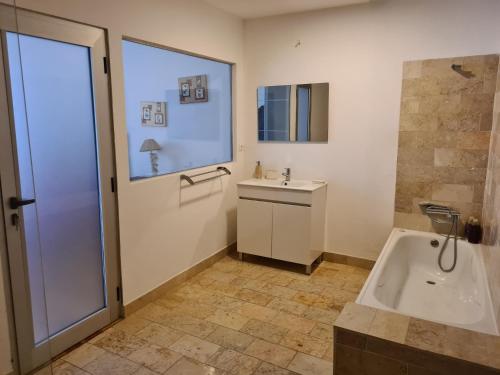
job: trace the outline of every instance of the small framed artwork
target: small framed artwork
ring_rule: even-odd
[[[195,91],[195,99],[197,100],[204,99],[205,95],[204,90],[206,89],[202,88],[196,88]]]
[[[190,97],[190,83],[186,82],[181,84],[181,96],[184,97]]]
[[[163,127],[167,127],[167,107],[167,102],[154,102],[146,101],[140,103],[141,107],[141,126]]]
[[[183,104],[206,102],[208,101],[208,92],[207,75],[196,75],[198,76],[183,77],[178,79],[179,83],[179,91],[180,103]]]

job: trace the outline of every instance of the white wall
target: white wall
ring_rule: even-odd
[[[327,251],[375,259],[382,247],[393,225],[398,126],[403,61],[454,56],[462,56],[500,52],[500,2],[496,0],[377,0],[370,4],[284,16],[250,20],[245,23],[245,100],[244,111],[247,146],[246,169],[251,172],[256,160],[261,160],[265,168],[279,169],[290,166],[294,178],[321,178],[329,180],[327,218]],[[256,139],[256,116],[255,91],[258,86],[309,82],[330,82],[330,116],[329,141],[328,145],[278,144],[257,144]],[[295,47],[299,39],[301,46]]]
[[[112,98],[117,166],[122,273],[123,283],[124,303],[127,304],[189,267],[235,241],[236,196],[235,182],[242,179],[242,154],[235,154],[237,162],[226,164],[233,173],[232,177],[224,177],[222,185],[216,181],[180,192],[178,174],[160,177],[133,183],[129,182],[127,143],[121,40],[123,35],[236,63],[235,76],[234,99],[237,107],[241,107],[240,99],[242,91],[243,24],[241,20],[218,10],[199,0],[150,0],[146,2],[134,0],[17,0],[17,6],[105,28],[108,32],[111,70]],[[241,142],[241,115],[237,112],[235,137]],[[0,331],[0,343],[4,342],[7,332]],[[3,299],[0,303],[0,311],[4,310]],[[8,353],[9,349],[2,346],[0,350]],[[10,365],[0,364],[0,370]]]

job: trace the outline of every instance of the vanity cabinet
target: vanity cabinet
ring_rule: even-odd
[[[326,183],[316,184],[304,182],[292,181],[293,185],[289,186],[258,180],[249,180],[238,184],[237,229],[237,247],[240,255],[250,254],[302,264],[306,266],[306,271],[310,272],[312,263],[320,257],[324,250],[324,238],[326,195]]]

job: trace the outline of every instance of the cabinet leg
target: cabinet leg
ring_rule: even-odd
[[[244,261],[244,254],[241,252],[238,253],[239,259],[240,261]]]
[[[312,265],[306,265],[305,271],[307,275],[310,275],[312,270]]]

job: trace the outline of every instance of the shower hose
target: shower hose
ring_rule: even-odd
[[[438,264],[441,270],[446,273],[452,272],[455,269],[457,261],[457,251],[458,231],[458,227],[459,215],[452,215],[452,220],[451,227],[447,235],[439,254],[438,259]],[[447,247],[450,237],[454,229],[454,244],[453,263],[449,268],[445,268],[442,263],[442,259]]]

